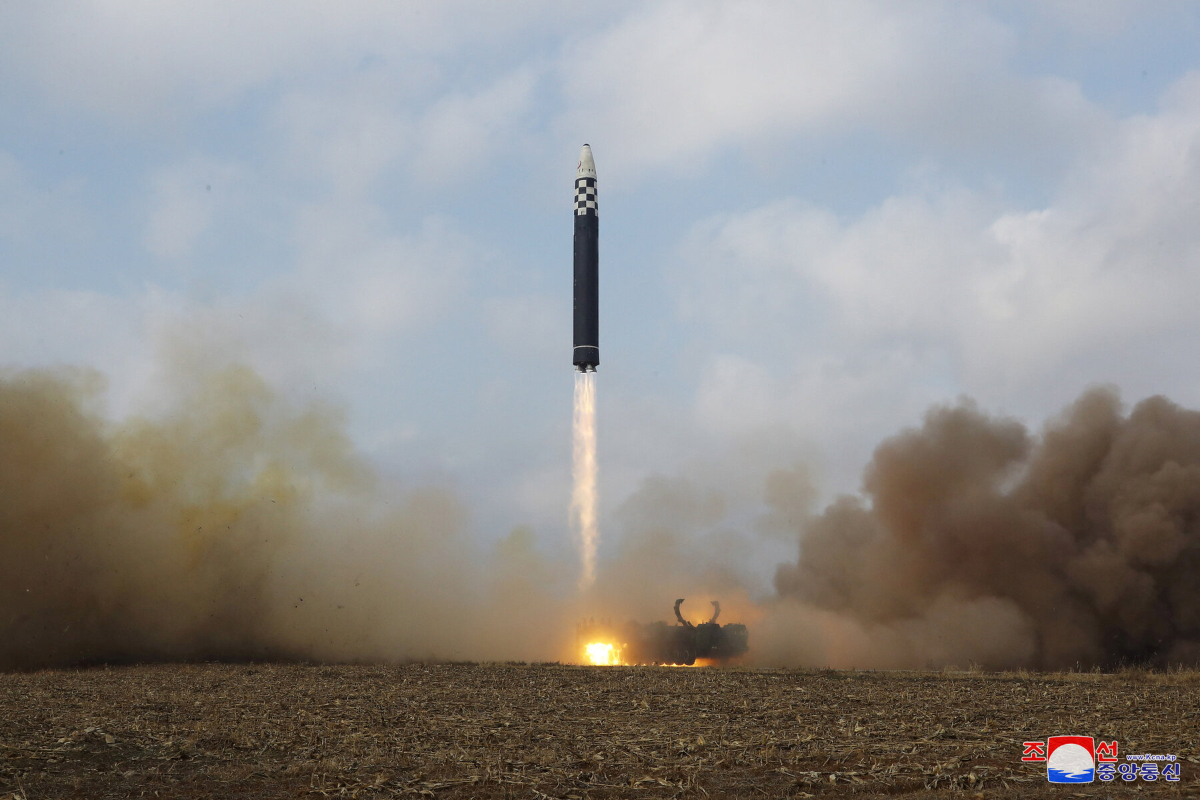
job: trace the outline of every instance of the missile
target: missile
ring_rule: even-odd
[[[584,143],[581,151],[575,183],[574,220],[574,286],[573,301],[574,331],[573,364],[578,372],[594,371],[599,362],[598,333],[598,204],[595,165],[590,146]]]

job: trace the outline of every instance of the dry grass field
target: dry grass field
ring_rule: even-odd
[[[505,664],[417,664],[398,666],[343,666],[194,664],[115,667],[0,675],[0,796],[34,799],[66,797],[216,797],[661,798],[853,796],[1060,797],[1200,794],[1200,673],[1055,674],[913,673],[611,667]],[[1022,740],[1078,733],[1116,739],[1125,753],[1172,753],[1183,757],[1182,780],[1051,787],[1042,765],[1020,762]]]

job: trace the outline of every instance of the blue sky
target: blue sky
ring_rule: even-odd
[[[824,498],[857,489],[860,471],[880,438],[919,421],[927,406],[970,395],[984,408],[1040,425],[1092,383],[1115,383],[1129,402],[1157,392],[1194,408],[1200,401],[1192,344],[1200,333],[1200,49],[1200,6],[1193,2],[879,3],[608,3],[598,8],[558,3],[240,3],[8,2],[0,10],[0,366],[88,365],[107,376],[107,415],[155,414],[180,386],[187,365],[249,364],[289,401],[337,404],[357,445],[384,473],[402,484],[447,483],[464,499],[483,542],[527,524],[548,553],[569,553],[571,187],[580,143],[592,143],[601,187],[601,348],[598,400],[603,534],[610,545],[652,475],[683,482],[723,498],[713,529],[754,529],[769,473],[801,466]],[[766,537],[749,548],[762,565],[794,553],[794,539]]]

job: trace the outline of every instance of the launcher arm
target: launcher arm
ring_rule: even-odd
[[[691,623],[685,620],[682,616],[680,611],[680,607],[684,600],[683,598],[676,600],[674,607],[675,616],[681,625],[690,628],[694,627]]]

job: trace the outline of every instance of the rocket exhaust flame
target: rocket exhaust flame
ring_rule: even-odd
[[[573,473],[574,484],[571,502],[571,523],[579,542],[581,555],[581,571],[579,587],[582,591],[588,588],[595,582],[595,567],[598,541],[597,510],[597,472],[595,414],[595,372],[575,372],[574,410],[573,417]]]
[[[605,666],[621,665],[618,649],[611,643],[592,642],[585,645],[585,653],[589,663],[592,665]]]

